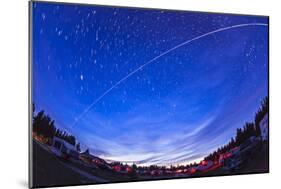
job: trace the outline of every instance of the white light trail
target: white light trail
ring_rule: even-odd
[[[182,43],[162,53],[150,60],[145,63],[134,70],[124,77],[118,81],[103,93],[97,98],[86,108],[84,110],[81,114],[77,117],[72,125],[73,127],[89,110],[105,96],[117,86],[126,80],[137,72],[141,70],[148,65],[165,55],[179,48],[192,42],[207,36],[220,32],[236,28],[252,26],[268,26],[268,24],[262,23],[245,23],[247,24],[242,24],[234,25],[226,27],[211,31],[193,38]]]

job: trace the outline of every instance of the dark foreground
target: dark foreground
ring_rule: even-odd
[[[256,153],[246,161],[242,163],[241,167],[235,170],[226,170],[222,167],[219,168],[215,170],[205,173],[199,173],[194,175],[195,177],[206,176],[217,176],[243,174],[265,173],[267,173],[269,172],[269,151],[268,144],[263,144],[263,145]]]
[[[40,187],[65,186],[63,185],[73,185],[90,184],[103,183],[128,181],[131,178],[126,175],[117,173],[107,170],[92,170],[88,168],[81,165],[62,160],[58,158],[49,151],[47,146],[36,141],[33,141],[33,162],[32,166],[33,174],[33,180],[31,183],[33,188]]]
[[[144,180],[156,180],[160,179],[183,178],[192,178],[197,177],[212,176],[231,175],[236,174],[259,173],[265,173],[269,172],[269,166],[268,145],[265,145],[250,158],[245,162],[236,170],[225,170],[222,166],[206,172],[197,172],[191,175],[175,175],[177,174],[166,176],[136,175],[133,178],[131,175],[115,172],[111,170],[94,169],[90,169],[82,165],[67,161],[64,161],[58,158],[50,152],[46,146],[35,141],[33,143],[33,180],[32,187],[44,187],[69,185],[92,184],[102,183],[119,182],[139,181]]]
[[[33,174],[33,178],[32,187],[57,186],[55,185],[71,185],[75,184],[80,183],[83,178],[78,174],[74,172],[65,166],[54,156],[49,153],[36,142],[34,140],[33,145],[33,168],[32,166]]]

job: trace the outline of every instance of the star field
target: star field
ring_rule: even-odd
[[[236,128],[242,127],[244,122],[252,119],[261,99],[268,94],[268,26],[254,26],[235,28],[210,35],[171,51],[145,67],[140,66],[164,52],[188,40],[214,30],[238,24],[257,23],[268,23],[267,17],[156,10],[63,4],[40,3],[34,2],[33,7],[33,100],[39,109],[44,109],[55,121],[57,126],[75,135],[84,147],[89,147],[93,153],[107,159],[122,161],[137,161],[146,164],[170,164],[194,161],[203,157],[214,149],[226,143],[234,134]],[[102,94],[138,68],[140,69],[100,98]],[[93,106],[88,108],[96,99],[100,99]]]

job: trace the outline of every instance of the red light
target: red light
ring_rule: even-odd
[[[191,175],[192,174],[196,172],[196,169],[195,168],[191,168],[190,171]]]
[[[208,162],[203,160],[201,163],[201,165],[205,166],[209,163]]]

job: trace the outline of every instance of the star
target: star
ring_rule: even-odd
[[[191,12],[183,12],[179,11],[114,8],[96,6],[60,4],[58,9],[57,4],[36,3],[33,26],[34,30],[33,59],[34,82],[33,99],[38,106],[51,115],[56,124],[72,125],[74,118],[77,123],[71,130],[79,142],[110,154],[115,157],[130,158],[134,155],[142,154],[137,158],[150,159],[150,155],[157,161],[148,163],[160,163],[164,159],[178,163],[178,157],[187,158],[181,155],[194,146],[198,148],[189,155],[200,158],[220,146],[224,146],[228,136],[233,136],[236,127],[243,127],[244,120],[252,120],[260,98],[267,96],[268,56],[267,26],[256,26],[230,29],[199,38],[199,36],[221,28],[246,23],[268,23],[265,17]],[[182,138],[198,128],[203,128],[187,140]],[[165,154],[161,157],[155,157],[155,154]],[[189,43],[183,44],[192,39],[196,39]],[[47,96],[53,91],[53,97]],[[187,146],[179,150],[178,146]],[[175,152],[170,156],[171,151]]]
[[[44,21],[46,17],[45,13],[42,13],[41,16],[43,21]]]

